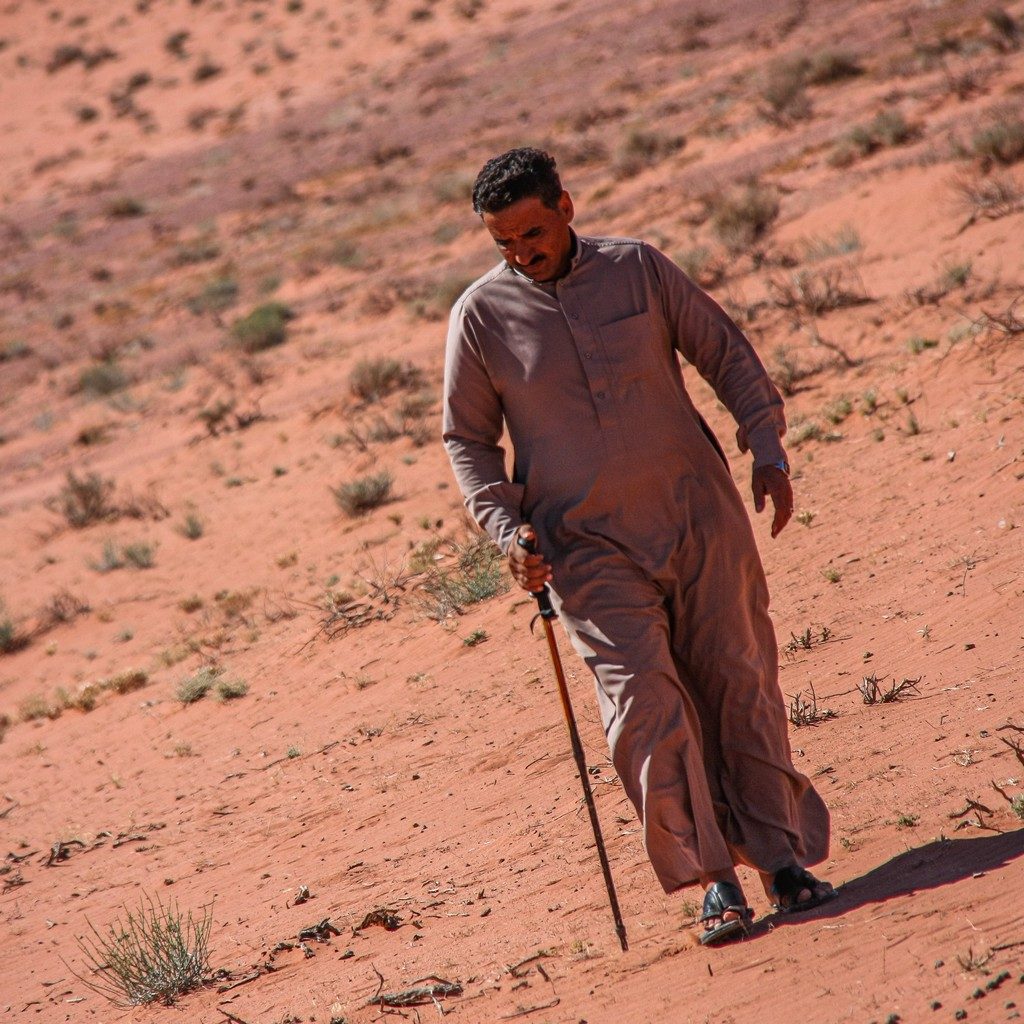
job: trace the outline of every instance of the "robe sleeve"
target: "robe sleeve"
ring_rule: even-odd
[[[506,554],[519,526],[525,522],[521,509],[524,487],[511,481],[505,467],[505,451],[498,443],[503,433],[503,411],[500,397],[489,374],[477,341],[475,326],[462,298],[452,310],[447,341],[444,378],[443,441],[469,513]]]
[[[663,312],[672,332],[674,346],[711,386],[737,423],[737,442],[741,451],[752,450],[755,467],[787,460],[781,439],[786,430],[783,400],[749,341],[722,308],[663,254],[649,245],[644,245],[643,255],[661,298]]]

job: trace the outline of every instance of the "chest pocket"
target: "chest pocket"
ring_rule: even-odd
[[[598,327],[604,357],[610,372],[619,379],[648,376],[652,374],[667,372],[670,349],[667,339],[646,310],[613,320]]]

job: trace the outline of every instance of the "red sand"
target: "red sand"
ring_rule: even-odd
[[[993,109],[1018,119],[1024,76],[1021,50],[998,45],[982,4],[715,5],[718,21],[694,23],[695,5],[392,3],[322,7],[314,3],[7,3],[0,21],[0,123],[3,129],[0,310],[0,598],[27,646],[0,656],[0,711],[11,719],[0,747],[0,1008],[11,1021],[372,1021],[382,1013],[367,1000],[433,976],[462,984],[463,995],[401,1011],[407,1020],[574,1022],[821,1022],[1011,1020],[1024,1001],[1023,831],[1008,801],[1024,793],[1022,655],[1021,341],[982,324],[985,313],[1022,316],[1021,210],[968,224],[951,181],[985,179],[971,139]],[[711,291],[740,315],[778,380],[792,375],[790,446],[801,518],[772,543],[764,516],[756,524],[773,592],[784,691],[835,715],[791,731],[798,764],[816,779],[834,816],[834,854],[821,871],[843,888],[840,900],[802,918],[768,916],[749,941],[704,951],[691,924],[698,892],[665,899],[658,891],[605,749],[586,671],[562,645],[632,948],[618,951],[543,642],[529,633],[530,601],[510,592],[436,623],[407,561],[424,542],[467,534],[440,444],[435,399],[416,439],[369,440],[366,429],[403,399],[363,408],[348,387],[357,360],[387,355],[415,364],[436,397],[447,303],[495,257],[466,205],[466,181],[492,152],[526,141],[551,146],[576,197],[581,231],[643,235],[677,255],[705,245],[726,271]],[[81,982],[87,963],[75,939],[123,918],[144,893],[197,913],[212,904],[211,962],[221,979],[167,1007],[116,1009]],[[844,49],[859,56],[865,74],[809,89],[810,117],[773,125],[760,112],[762,75],[774,59]],[[696,200],[753,174],[779,191],[780,215],[752,256],[726,254]],[[99,473],[144,515],[72,530],[52,504],[69,471]],[[833,269],[865,303],[796,318],[778,303],[794,273]],[[286,344],[246,358],[227,341],[232,322],[269,297],[293,307]],[[828,159],[843,132],[897,108],[915,135],[838,167]],[[397,500],[357,519],[343,516],[329,488],[384,468],[394,473]],[[176,687],[206,664],[250,685],[242,699],[182,705]],[[317,631],[332,589],[385,616],[329,641]],[[145,688],[57,712],[83,686],[136,667],[150,674]],[[620,169],[636,128],[687,141],[631,174]],[[106,541],[153,544],[153,567],[96,572]],[[919,680],[908,699],[866,706],[857,685],[873,673],[883,685]],[[81,376],[112,356],[128,385],[96,398]],[[49,628],[43,608],[65,590],[92,610]],[[271,955],[274,946],[327,917],[341,934]],[[732,427],[701,384],[692,387],[723,439]],[[397,931],[360,923],[381,906],[399,915]],[[233,401],[211,436],[199,413]],[[190,511],[204,527],[195,541],[180,532]],[[60,45],[83,50],[48,73]],[[851,252],[822,255],[843,229]],[[28,719],[33,700],[58,716]],[[118,55],[86,68],[104,46]],[[732,451],[743,488],[749,467]]]

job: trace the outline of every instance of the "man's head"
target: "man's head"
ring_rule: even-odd
[[[569,226],[575,214],[571,198],[562,187],[554,159],[542,151],[530,147],[511,150],[488,161],[477,176],[473,191],[473,205],[509,265],[535,281],[552,281],[564,275],[568,270],[572,248],[572,234]]]

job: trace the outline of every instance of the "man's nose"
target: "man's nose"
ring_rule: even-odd
[[[515,255],[515,261],[517,265],[524,266],[528,265],[534,257],[534,252],[531,247],[518,246]]]

